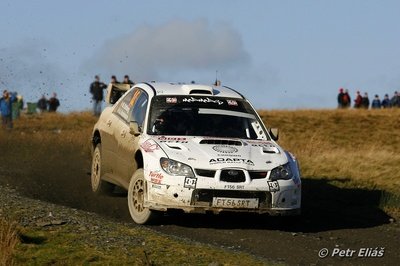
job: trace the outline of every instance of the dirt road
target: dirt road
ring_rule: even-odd
[[[378,264],[383,265],[396,265],[400,260],[399,244],[400,236],[400,226],[378,208],[381,192],[377,190],[370,191],[361,189],[345,189],[324,180],[303,179],[303,215],[299,218],[272,217],[240,214],[200,215],[169,214],[160,219],[160,224],[149,226],[154,230],[232,249],[244,250],[253,254],[290,265],[331,264],[366,265]],[[11,151],[5,156],[0,156],[0,183],[12,185],[21,193],[30,197],[97,213],[118,220],[130,221],[124,193],[111,196],[103,196],[97,197],[91,193],[88,173],[90,164],[87,154],[73,148],[63,147],[62,152],[54,147],[49,150],[38,150],[36,155],[23,154],[19,151]],[[384,254],[382,258],[359,257],[358,254],[373,256],[375,248],[379,252],[384,247]],[[328,249],[328,258],[319,259],[318,252],[324,248]],[[353,257],[340,257],[339,255],[349,255]],[[362,248],[373,248],[368,250],[359,250]],[[332,257],[334,251],[339,253]],[[47,153],[52,154],[45,159]],[[343,180],[336,183],[347,181]]]

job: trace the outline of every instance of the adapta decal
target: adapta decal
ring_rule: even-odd
[[[233,163],[243,163],[245,164],[254,166],[254,164],[252,160],[239,158],[231,158],[227,157],[229,158],[220,158],[210,159],[209,163],[212,164],[216,164]]]

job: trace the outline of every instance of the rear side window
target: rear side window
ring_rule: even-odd
[[[136,89],[134,90],[132,90],[125,95],[124,94],[123,98],[117,107],[114,112],[124,120],[127,122],[128,122],[129,114],[131,107],[130,108],[130,103],[133,97],[135,92],[139,90]]]
[[[130,116],[130,121],[135,121],[139,124],[138,125],[142,127],[145,119],[148,102],[148,97],[145,92],[140,92],[140,93],[135,100],[131,109]]]

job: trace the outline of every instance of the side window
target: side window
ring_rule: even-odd
[[[119,104],[115,110],[114,113],[118,114],[121,118],[128,122],[130,108],[131,108],[130,104],[135,94],[135,92],[139,91],[139,93],[141,92],[137,89],[133,90],[132,90],[125,95],[122,97],[124,97]]]
[[[141,128],[143,125],[146,114],[147,106],[148,102],[148,98],[146,94],[147,93],[141,92],[138,96],[133,104],[133,106],[131,109],[130,120],[132,121],[136,121]]]

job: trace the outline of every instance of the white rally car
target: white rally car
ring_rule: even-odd
[[[217,87],[193,84],[149,83],[140,83],[133,87],[109,86],[107,100],[109,104],[102,113],[93,130],[93,153],[91,175],[92,190],[97,193],[112,191],[116,185],[128,190],[128,204],[130,213],[134,221],[139,224],[143,224],[151,220],[157,212],[178,209],[188,212],[213,212],[230,211],[264,213],[275,215],[295,215],[300,213],[301,203],[301,184],[299,167],[295,157],[277,144],[277,130],[267,130],[257,113],[246,99],[239,93],[227,87]]]

